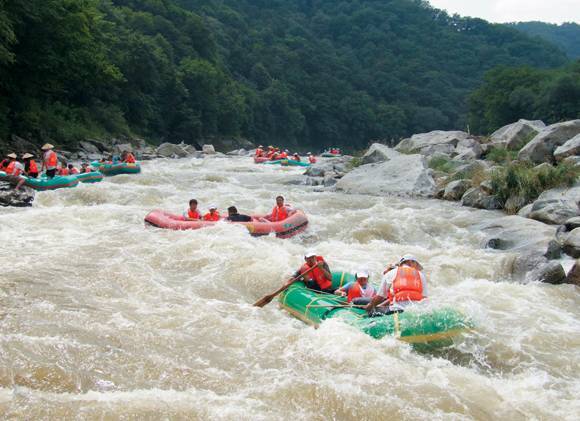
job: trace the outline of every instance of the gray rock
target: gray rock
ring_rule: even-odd
[[[470,178],[474,173],[479,172],[486,172],[488,168],[488,163],[482,160],[477,160],[468,164],[460,166],[456,168],[453,174],[457,179],[457,177],[466,178]]]
[[[557,147],[554,153],[554,157],[557,161],[561,161],[566,158],[572,156],[576,156],[580,154],[580,133],[569,140],[565,142],[562,146]]]
[[[573,217],[567,220],[566,220],[564,224],[567,231],[571,231],[575,229],[580,227],[580,217]]]
[[[110,151],[111,149],[110,145],[108,145],[104,142],[96,139],[87,138],[82,141],[88,144],[91,144],[97,148],[99,150],[96,152],[90,152],[93,153],[101,153]]]
[[[338,181],[337,174],[330,173],[326,173],[323,179],[323,185],[326,187],[328,187],[336,185]]]
[[[436,153],[442,153],[450,156],[454,153],[456,148],[460,141],[471,137],[469,134],[461,131],[431,131],[433,132],[416,134],[409,138],[402,140],[395,148],[396,151],[403,153],[411,153],[409,154],[419,153],[423,155],[430,156]]]
[[[514,215],[510,216],[503,216],[496,218],[487,219],[483,222],[473,225],[470,230],[481,233],[485,236],[484,243],[489,247],[489,242],[493,240],[497,249],[521,252],[526,252],[533,251],[543,255],[549,244],[554,238],[556,232],[556,228],[533,220]]]
[[[562,247],[559,242],[555,240],[551,240],[548,244],[548,246],[546,251],[543,256],[550,260],[560,259],[562,252]]]
[[[120,154],[124,151],[132,152],[134,151],[133,147],[134,146],[129,143],[118,143],[113,146],[113,152],[117,154]]]
[[[455,153],[458,155],[453,158],[456,161],[468,161],[475,160],[480,158],[483,152],[482,148],[480,144],[476,139],[471,138],[467,138],[459,141],[456,148]]]
[[[457,200],[461,199],[464,194],[471,186],[471,181],[463,179],[462,180],[458,180],[450,182],[446,187],[443,194],[443,198],[446,200]]]
[[[580,287],[580,265],[578,261],[576,261],[576,262],[565,278],[564,283],[572,284]]]
[[[202,154],[202,152],[197,150],[194,145],[185,144],[187,145],[182,146],[183,150],[189,155],[191,156],[200,157]]]
[[[160,156],[166,158],[179,158],[186,157],[188,154],[181,145],[169,143],[163,143],[157,148],[156,153]]]
[[[490,137],[492,143],[499,146],[500,145],[505,147],[510,150],[519,150],[543,129],[547,126],[541,121],[531,121],[522,119],[517,122],[507,125],[494,132]]]
[[[573,166],[580,166],[580,156],[570,156],[565,158],[560,162]]]
[[[565,281],[566,274],[561,265],[557,262],[547,260],[543,255],[536,252],[529,252],[516,257],[512,266],[512,275],[514,279],[522,283],[535,282],[537,281],[554,284],[559,284]]]
[[[443,198],[445,191],[446,187],[444,186],[438,186],[434,194],[434,198],[440,199],[444,199]]]
[[[563,224],[569,219],[576,216],[580,216],[580,210],[579,206],[580,200],[580,185],[578,184],[570,188],[563,188],[551,189],[543,192],[533,204],[530,217],[537,220],[551,224]]]
[[[362,156],[362,164],[378,163],[383,162],[390,159],[389,156],[392,149],[385,145],[377,143],[373,143],[366,153]]]
[[[533,204],[529,204],[521,208],[517,213],[517,215],[525,218],[529,218],[530,213],[531,215],[531,209],[532,211]]]
[[[100,155],[101,152],[98,147],[91,143],[86,141],[80,141],[79,144],[80,148],[85,151],[87,155],[92,154],[101,156]]]
[[[35,191],[24,186],[17,190],[14,189],[19,179],[15,177],[7,176],[2,178],[0,182],[0,206],[24,207],[31,206],[35,196]]]
[[[215,154],[216,152],[214,146],[210,144],[204,144],[202,147],[202,152],[205,154]]]
[[[570,232],[566,237],[563,244],[563,249],[565,253],[575,258],[580,258],[580,228],[576,228]]]
[[[233,156],[246,156],[248,155],[248,151],[246,149],[242,148],[241,149],[233,150],[227,153],[226,155]]]
[[[326,172],[333,172],[337,174],[343,175],[350,170],[349,165],[353,158],[354,157],[346,155],[341,157],[318,161],[317,163],[309,167],[304,174],[311,177],[324,177]]]
[[[369,164],[358,167],[341,178],[336,185],[337,189],[349,193],[380,195],[400,195],[411,196],[432,197],[436,190],[436,186],[424,157],[420,155],[407,155],[398,153],[390,150],[390,160],[377,164]]]
[[[553,162],[554,158],[553,154],[556,148],[563,145],[568,141],[580,133],[580,119],[552,125],[545,128],[536,135],[525,147],[521,149],[518,155],[518,159],[522,160],[526,160],[538,163],[545,162]]]
[[[481,187],[473,187],[475,188],[468,189],[462,197],[461,202],[462,206],[467,206],[482,209],[492,210],[501,209],[501,204],[498,200],[496,196],[486,194]]]
[[[483,190],[482,191],[486,193],[491,195],[493,192],[493,186],[490,180],[483,180],[485,181],[481,182],[479,187]]]

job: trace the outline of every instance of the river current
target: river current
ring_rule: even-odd
[[[0,417],[20,419],[88,419],[363,420],[414,419],[477,420],[578,419],[580,415],[580,295],[576,286],[533,283],[524,285],[509,282],[509,254],[482,248],[483,235],[468,228],[496,214],[435,200],[347,195],[290,183],[304,170],[252,164],[251,158],[210,157],[203,159],[159,160],[143,163],[143,173],[106,178],[104,182],[37,194],[32,209],[0,208]],[[303,262],[302,255],[309,248],[324,256],[333,270],[369,269],[373,283],[379,281],[383,267],[408,252],[420,258],[428,277],[431,304],[455,306],[473,319],[477,329],[457,338],[452,348],[424,354],[393,338],[374,339],[334,319],[314,330],[278,308],[276,300],[262,309],[251,306],[257,299],[279,287]],[[190,198],[197,198],[203,211],[213,202],[223,211],[232,204],[245,213],[267,213],[279,193],[309,215],[308,231],[287,241],[273,237],[252,238],[244,228],[221,224],[207,229],[179,232],[146,227],[142,218],[155,207],[182,214]]]

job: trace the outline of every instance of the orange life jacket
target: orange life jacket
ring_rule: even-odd
[[[388,295],[389,303],[405,301],[420,301],[424,298],[423,294],[423,290],[420,273],[418,270],[407,266],[400,266],[389,290]]]
[[[332,288],[332,281],[326,278],[325,274],[320,268],[316,267],[316,268],[304,276],[308,279],[315,281],[322,290]],[[311,268],[308,263],[304,263],[299,270],[300,274],[304,273]],[[324,262],[324,258],[320,256],[316,256],[317,262]]]
[[[256,148],[255,155],[257,157],[261,157],[263,155],[264,151],[262,149],[258,148],[257,150]]]
[[[83,167],[85,168],[81,168],[80,173],[88,173],[92,172],[92,168],[88,167]]]
[[[279,154],[278,158],[281,159],[286,159],[288,158],[288,154],[285,152],[283,152]]]
[[[50,150],[45,153],[44,158],[44,163],[46,167],[46,169],[50,170],[52,169],[56,169],[58,164],[58,160],[57,155],[54,151]]]
[[[367,284],[367,288],[363,291],[362,287],[358,281],[355,281],[353,285],[349,288],[348,292],[347,297],[348,302],[352,302],[354,299],[362,297],[371,297],[374,295],[374,291],[373,287]]]
[[[192,209],[188,209],[187,214],[188,218],[191,219],[195,219],[197,220],[201,219],[201,215],[200,214],[197,210],[195,211],[190,210]]]
[[[309,156],[309,158],[308,158],[310,163],[316,163],[317,161],[315,157],[313,156]]]
[[[277,205],[273,208],[270,219],[273,223],[274,222],[282,221],[288,218],[288,210],[286,206],[278,207]]]
[[[69,170],[70,174],[79,174],[79,172],[77,168],[73,167],[73,168]]]
[[[203,219],[206,221],[219,221],[220,217],[219,213],[216,211],[213,215],[209,212],[204,215]]]
[[[137,162],[136,161],[135,158],[133,154],[129,152],[126,156],[124,162],[127,163],[133,164]]]
[[[39,173],[37,164],[34,159],[30,159],[28,173],[31,174]]]
[[[64,176],[68,176],[70,174],[68,168],[60,168],[59,172],[58,170],[59,175]]]
[[[11,161],[7,166],[5,172],[10,175],[17,176],[19,176],[21,172],[21,170],[20,169],[16,167],[16,161]]]

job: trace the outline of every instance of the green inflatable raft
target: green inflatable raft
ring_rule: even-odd
[[[298,161],[287,159],[281,159],[283,160],[268,161],[264,162],[264,164],[271,165],[279,165],[277,164],[284,166],[293,166],[310,167],[310,163]]]
[[[104,177],[102,173],[98,171],[92,171],[92,172],[76,174],[76,177],[80,182],[85,183],[94,183],[102,181]]]
[[[429,349],[448,346],[453,343],[452,338],[460,333],[471,329],[472,325],[465,315],[458,311],[451,308],[443,308],[421,312],[420,308],[378,317],[369,317],[364,309],[348,305],[346,298],[324,293],[320,293],[306,288],[302,282],[297,282],[279,296],[280,305],[291,314],[306,323],[317,326],[327,319],[338,318],[377,339],[390,335],[421,349]],[[339,287],[355,280],[354,275],[344,272],[333,272],[333,287]]]
[[[99,172],[106,176],[112,176],[122,174],[135,174],[140,173],[141,169],[140,165],[138,163],[132,164],[122,162],[120,163],[103,163],[95,161],[91,163],[91,167],[97,168]]]
[[[76,175],[62,176],[56,176],[52,178],[48,178],[44,175],[37,178],[31,178],[23,176],[21,177],[25,179],[24,185],[36,190],[42,191],[49,190],[53,190],[61,188],[70,188],[75,187],[80,183]]]

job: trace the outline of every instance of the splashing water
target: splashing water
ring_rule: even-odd
[[[0,282],[0,414],[3,418],[50,419],[182,418],[187,419],[445,419],[577,419],[580,409],[579,392],[580,330],[580,299],[576,287],[539,284],[520,285],[507,282],[509,255],[481,248],[482,236],[467,227],[496,214],[438,201],[345,195],[287,183],[301,173],[302,169],[254,165],[249,158],[212,157],[204,159],[160,160],[143,163],[143,174],[108,178],[102,183],[38,194],[34,207],[26,209],[0,209],[0,262],[3,272]],[[420,354],[406,344],[389,337],[377,341],[334,319],[315,330],[290,317],[273,303],[261,310],[251,305],[257,298],[276,289],[302,262],[302,253],[313,247],[338,271],[367,267],[376,283],[384,266],[406,252],[417,255],[427,269],[432,303],[455,306],[473,318],[478,329],[457,339],[453,347],[434,354]],[[244,228],[223,224],[197,231],[167,231],[144,226],[143,217],[154,208],[183,213],[190,198],[197,198],[203,211],[212,202],[223,210],[233,204],[242,212],[269,212],[277,194],[284,194],[288,202],[305,210],[311,221],[307,232],[288,241],[270,237],[252,238]]]

